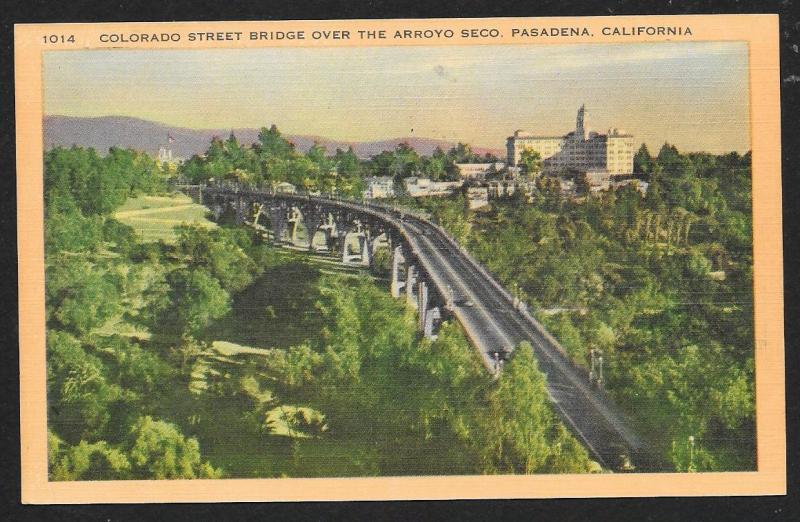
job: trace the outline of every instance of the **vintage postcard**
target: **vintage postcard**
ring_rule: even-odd
[[[16,25],[15,32],[19,235],[22,501],[37,503],[435,499],[784,494],[785,449],[778,20],[774,15]]]

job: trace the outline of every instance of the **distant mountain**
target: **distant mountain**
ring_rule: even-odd
[[[259,129],[251,128],[223,129],[193,129],[169,126],[159,123],[131,117],[109,116],[88,118],[52,115],[44,117],[44,140],[45,150],[59,146],[68,147],[75,145],[95,148],[101,155],[114,146],[133,149],[156,155],[160,146],[167,144],[167,135],[175,139],[170,145],[175,157],[189,158],[193,155],[204,153],[213,137],[227,138],[232,129],[240,143],[249,145],[257,140]],[[348,142],[328,139],[323,137],[300,135],[285,135],[286,139],[294,143],[297,150],[305,152],[316,142],[323,146],[332,154],[338,148],[345,150],[351,146],[359,157],[367,158],[386,150],[393,150],[398,144],[406,142],[422,155],[430,155],[438,145],[445,151],[454,146],[455,142],[425,138],[409,137],[367,142]],[[490,152],[499,157],[504,157],[504,150],[473,147],[473,151],[481,155]]]

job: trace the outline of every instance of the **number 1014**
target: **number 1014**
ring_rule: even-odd
[[[75,39],[74,35],[43,35],[43,43],[48,44],[48,43],[52,44],[63,43],[74,43]]]

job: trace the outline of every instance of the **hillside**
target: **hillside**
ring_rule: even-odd
[[[186,158],[203,153],[214,136],[227,137],[232,129],[193,129],[169,126],[159,123],[130,117],[110,116],[90,118],[52,115],[44,117],[43,125],[45,151],[58,146],[68,147],[75,145],[94,148],[101,154],[113,146],[129,148],[155,155],[160,146],[166,143],[168,134],[175,138],[171,146],[174,156]],[[324,137],[305,135],[287,135],[288,139],[301,151],[307,151],[315,141],[326,147],[331,155],[338,148],[345,150],[351,146],[359,157],[366,159],[385,150],[393,150],[399,143],[406,142],[423,155],[428,155],[438,146],[445,150],[454,146],[456,142],[426,138],[406,137],[364,142],[348,142],[328,139]],[[241,143],[250,144],[257,140],[259,128],[237,128],[232,130]],[[473,147],[474,151],[482,155],[489,151],[501,158],[504,154],[501,149]]]

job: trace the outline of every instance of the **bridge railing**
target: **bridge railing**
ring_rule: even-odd
[[[280,196],[303,198],[309,199],[314,198],[326,200],[343,202],[370,208],[384,212],[407,215],[428,221],[431,216],[427,212],[395,204],[385,204],[363,198],[354,198],[331,193],[315,192],[300,190],[278,190],[270,185],[262,184],[254,184],[236,183],[228,181],[217,181],[209,184],[202,185],[203,188],[210,188],[234,193],[261,194],[271,196],[282,195]]]

